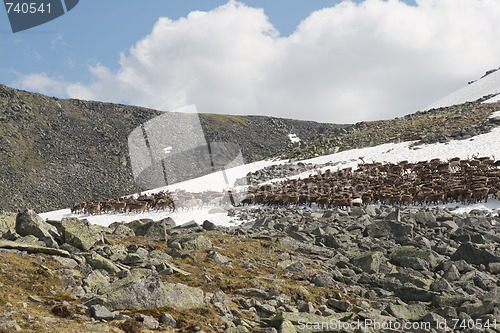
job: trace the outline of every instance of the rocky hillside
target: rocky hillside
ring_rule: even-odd
[[[500,124],[499,119],[487,118],[491,113],[500,110],[500,102],[482,104],[480,103],[490,97],[488,96],[473,102],[435,109],[423,112],[421,111],[398,118],[387,120],[363,122],[341,128],[334,128],[315,137],[302,141],[298,144],[291,144],[282,152],[281,157],[292,159],[304,159],[346,150],[374,146],[386,143],[394,143],[406,141],[417,141],[416,145],[422,143],[446,142],[452,140],[464,140],[489,131]]]
[[[230,211],[235,221],[246,221],[240,226],[220,227],[207,220],[201,225],[194,223],[178,226],[170,217],[160,221],[139,220],[128,223],[114,223],[107,228],[90,225],[83,220],[65,218],[60,221],[45,221],[29,210],[15,215],[0,215],[0,332],[159,332],[291,333],[304,332],[500,332],[500,223],[498,212],[473,211],[469,214],[454,214],[450,209],[432,209],[381,207],[368,206],[344,210],[309,211],[285,208],[235,208]]]
[[[69,207],[76,202],[112,196],[126,195],[141,190],[135,185],[130,164],[127,138],[134,128],[163,113],[154,110],[124,105],[68,99],[60,99],[13,89],[0,84],[0,209],[15,211],[20,208],[27,207],[42,211]],[[258,116],[248,117],[201,114],[200,121],[208,142],[223,141],[239,144],[246,162],[273,157],[289,143],[288,133],[296,133],[301,139],[311,137],[336,127],[335,125]]]

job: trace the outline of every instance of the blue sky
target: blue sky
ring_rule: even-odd
[[[50,22],[23,32],[12,34],[4,9],[0,13],[0,83],[19,88],[64,98],[69,97],[127,103],[168,110],[194,103],[201,112],[216,112],[238,114],[265,114],[283,117],[336,122],[350,122],[391,117],[414,112],[462,86],[468,81],[481,76],[487,69],[500,67],[500,48],[498,44],[500,1],[444,0],[390,1],[264,0],[223,1],[209,0],[158,0],[138,1],[116,0],[82,0],[73,10]],[[205,16],[194,15],[193,11],[205,11]]]

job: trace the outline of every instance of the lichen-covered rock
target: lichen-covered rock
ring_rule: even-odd
[[[199,250],[212,248],[212,243],[208,238],[203,235],[197,234],[189,234],[185,235],[181,235],[174,237],[170,238],[167,243],[170,248],[175,244],[179,244],[183,250]]]
[[[470,243],[464,243],[457,249],[455,253],[451,256],[451,260],[455,260],[454,261],[463,259],[468,263],[472,264],[481,265],[481,264],[486,265],[492,263],[500,262],[500,257],[497,256],[485,249],[480,249],[474,246]]]
[[[435,267],[437,264],[437,260],[433,254],[429,251],[419,249],[413,246],[399,246],[394,249],[390,257],[390,262],[396,265],[403,267],[407,267],[412,268],[416,270],[426,270]]]
[[[167,230],[172,228],[176,226],[175,221],[170,217],[154,222],[150,222],[145,225],[145,229],[144,236],[152,239],[159,240],[166,240]]]
[[[4,213],[0,214],[0,236],[1,238],[4,234],[11,233],[15,232],[16,222],[16,215],[14,214],[13,214]]]
[[[171,307],[180,310],[186,310],[202,306],[204,303],[204,293],[200,288],[190,287],[186,285],[178,283],[166,283],[161,280],[159,275],[154,271],[140,268],[130,270],[130,275],[120,280],[115,281],[106,288],[101,296],[92,300],[91,303],[102,304],[111,310],[124,309],[132,309],[141,310],[154,309],[164,307]]]
[[[380,266],[384,259],[384,256],[382,252],[376,251],[377,252],[365,253],[353,258],[351,261],[353,264],[365,272],[370,273],[378,273],[380,269]]]
[[[95,252],[89,252],[91,253],[86,253],[83,255],[85,258],[88,264],[94,269],[101,269],[113,274],[117,274],[121,269],[110,260],[106,258]]]
[[[89,251],[98,241],[102,240],[103,235],[98,226],[92,225],[86,220],[82,220],[75,218],[64,218],[60,221],[51,221],[51,222],[61,234],[63,239],[63,242],[73,246],[83,251]]]
[[[56,229],[49,224],[44,221],[41,217],[31,210],[26,209],[23,211],[18,213],[16,217],[15,227],[15,231],[21,236],[28,236],[32,235],[44,242],[47,246],[52,247],[59,247],[55,239],[59,237]]]

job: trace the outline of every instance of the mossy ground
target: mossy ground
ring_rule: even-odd
[[[317,268],[313,261],[305,262],[305,270],[301,272],[294,272],[281,268],[277,264],[291,257],[290,251],[274,241],[252,239],[242,236],[228,235],[206,232],[213,245],[211,249],[203,249],[186,252],[184,256],[172,259],[172,263],[190,275],[175,274],[162,276],[166,282],[179,283],[201,288],[207,293],[224,292],[229,297],[246,297],[236,295],[235,290],[243,288],[256,288],[289,295],[294,305],[299,300],[316,303],[320,297],[333,297],[340,289],[336,287],[318,287],[311,284],[309,272]],[[130,321],[113,321],[109,323],[99,323],[92,320],[85,312],[81,306],[82,301],[66,292],[56,271],[62,266],[49,256],[21,254],[14,252],[0,252],[0,314],[10,314],[7,320],[16,320],[23,331],[36,333],[40,332],[149,332]],[[179,328],[162,327],[162,332],[193,332],[200,328],[207,332],[219,332],[224,325],[215,307],[209,304],[201,308],[187,311],[179,311],[169,308],[162,308],[151,311],[140,311],[140,313],[152,315],[158,319],[163,313],[168,312],[177,320]],[[135,245],[170,252],[165,241],[152,241],[143,237],[124,237],[108,236],[107,240],[112,244]],[[228,306],[234,314],[245,320],[255,320],[253,313],[242,309],[238,304],[228,301]],[[220,264],[207,257],[212,250],[230,259],[228,263]],[[121,312],[133,317],[137,310],[130,309]],[[32,296],[36,297],[39,301],[29,300]],[[65,306],[59,306],[63,302],[67,302]],[[13,331],[5,330],[0,333]]]

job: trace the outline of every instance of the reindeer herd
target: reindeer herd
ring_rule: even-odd
[[[486,201],[491,197],[500,199],[500,161],[486,157],[477,157],[470,159],[461,159],[457,157],[444,161],[436,159],[414,163],[403,161],[397,163],[377,162],[359,164],[356,170],[346,168],[334,171],[328,169],[314,173],[306,178],[290,179],[275,183],[270,183],[257,186],[250,186],[243,195],[231,190],[225,192],[207,191],[200,193],[192,193],[182,190],[170,191],[161,191],[156,193],[86,202],[74,204],[71,213],[93,215],[112,212],[125,213],[142,213],[153,210],[157,211],[201,208],[205,206],[242,206],[246,205],[299,206],[317,207],[322,209],[337,207],[343,208],[373,204],[394,205],[433,205],[451,203],[471,204]]]
[[[142,194],[135,198],[134,196],[122,197],[113,199],[107,198],[97,201],[83,202],[75,204],[71,209],[72,214],[79,214],[94,215],[113,212],[116,213],[142,213],[151,210],[156,210],[156,211],[169,209],[171,211],[175,211],[175,203],[169,191],[162,191],[150,195]]]
[[[277,184],[266,184],[259,187],[250,187],[246,196],[241,200],[242,204],[293,206],[306,205],[310,207],[314,205],[320,208],[349,207],[373,204],[396,205],[435,205],[455,202],[465,204],[469,204],[487,201],[489,197],[500,198],[500,160],[496,161],[488,157],[480,157],[471,159],[453,158],[447,161],[436,159],[414,163],[403,161],[395,164],[391,163],[364,163],[359,165],[357,169],[347,168],[335,171],[328,169],[323,172],[319,172],[303,179],[289,179]]]

